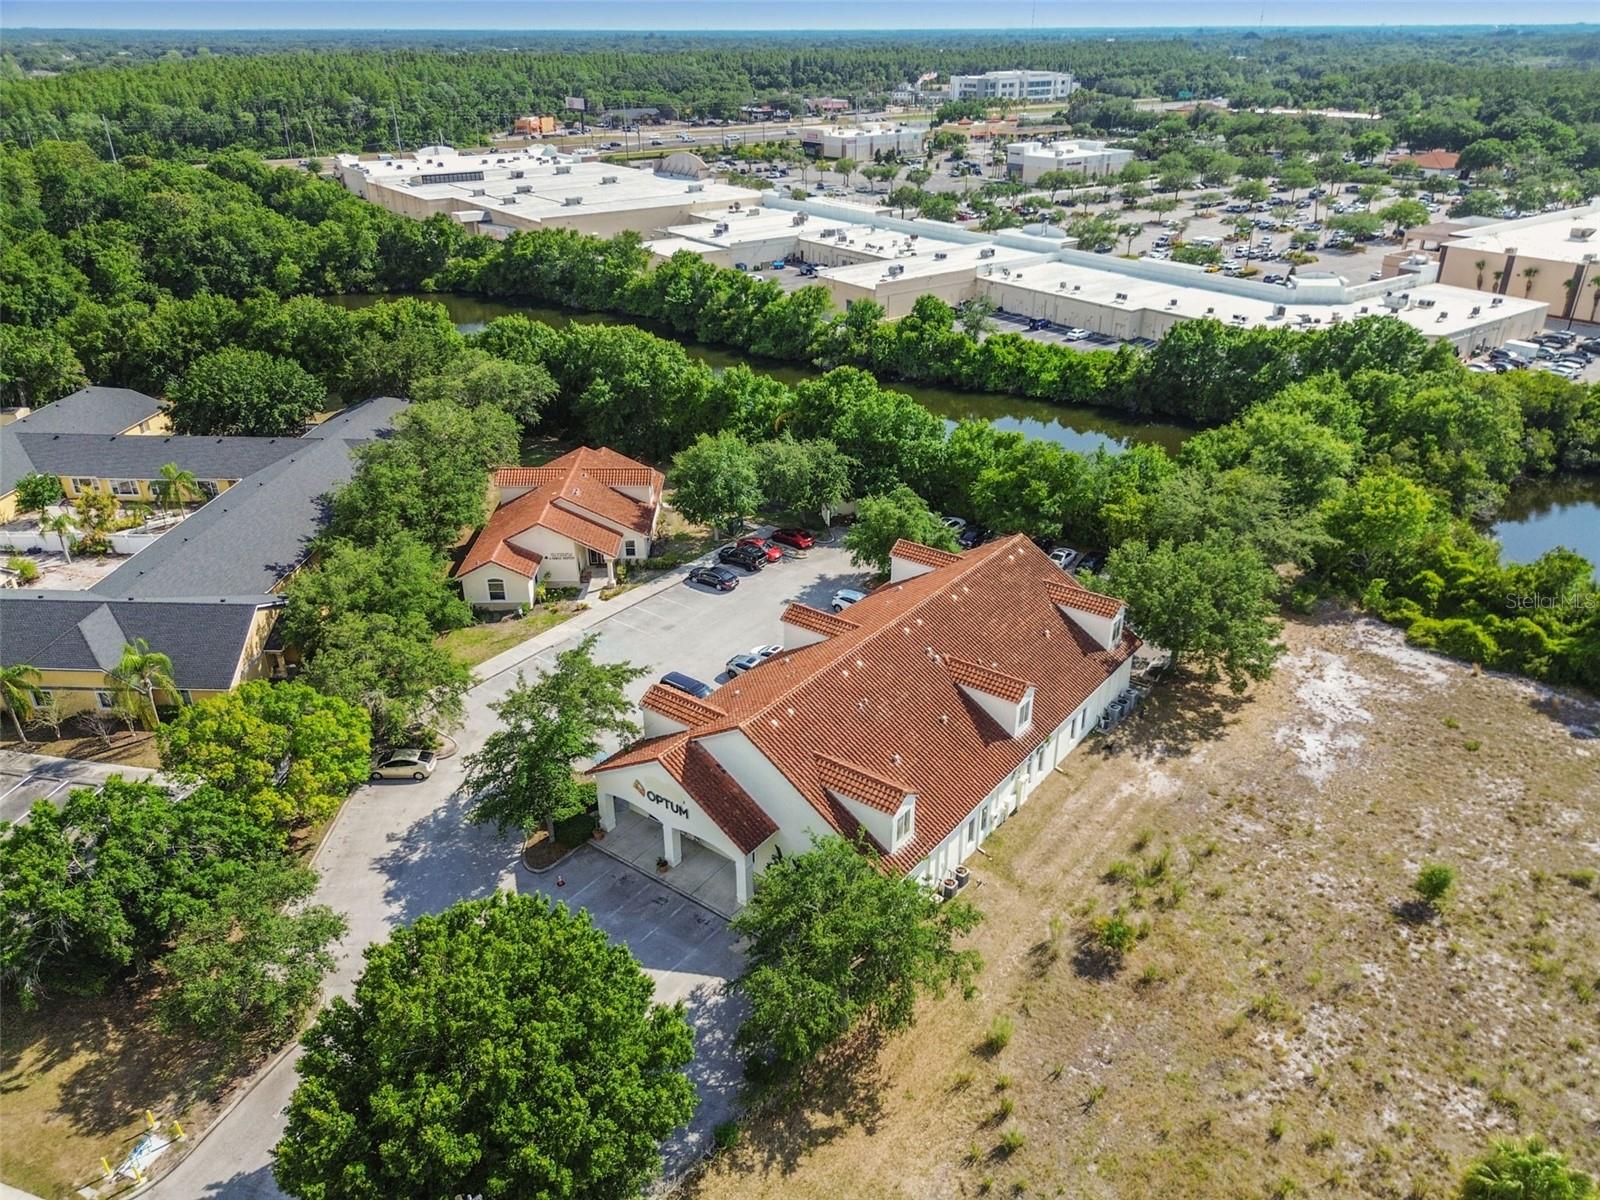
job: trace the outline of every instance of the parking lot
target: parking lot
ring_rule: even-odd
[[[148,768],[97,763],[7,751],[0,753],[0,821],[15,822],[25,816],[34,803],[40,800],[51,800],[60,805],[73,788],[99,786],[112,776],[119,774],[128,779],[144,779],[153,774]]]
[[[788,556],[751,575],[733,567],[740,584],[734,592],[721,593],[690,583],[679,584],[609,617],[586,632],[599,635],[594,653],[600,661],[625,661],[647,668],[647,674],[629,688],[630,698],[637,700],[665,671],[678,671],[715,686],[727,681],[726,660],[755,646],[784,642],[780,617],[786,604],[797,601],[826,610],[834,592],[843,587],[864,588],[868,574],[851,565],[836,528],[830,543],[820,543],[801,558]],[[549,665],[558,653],[576,644],[585,634],[576,635],[540,653],[534,661]]]

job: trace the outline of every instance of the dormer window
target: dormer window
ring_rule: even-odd
[[[1031,689],[1029,693],[1021,702],[1018,709],[1017,724],[1019,732],[1026,729],[1031,725],[1033,696]]]
[[[1119,613],[1113,620],[1111,632],[1111,644],[1114,646],[1121,641],[1123,632],[1123,613]]]
[[[894,829],[894,846],[897,848],[904,844],[914,833],[914,806],[908,803],[896,817]]]

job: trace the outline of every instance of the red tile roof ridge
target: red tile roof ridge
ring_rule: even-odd
[[[934,568],[938,568],[960,561],[962,555],[900,537],[891,548],[891,558],[905,558],[913,562]]]
[[[957,682],[1014,703],[1020,703],[1032,685],[1029,681],[974,661],[946,653],[942,658],[945,665]]]
[[[792,624],[811,631],[831,636],[851,631],[859,627],[857,623],[837,614],[829,613],[797,601],[789,604],[779,618],[782,623]]]
[[[675,688],[659,683],[651,685],[641,699],[641,705],[663,715],[682,722],[691,728],[727,717],[726,710]]]
[[[1115,617],[1125,606],[1123,601],[1115,597],[1088,589],[1069,576],[1064,576],[1060,579],[1045,578],[1046,590],[1054,600],[1093,614],[1109,618]]]
[[[816,759],[819,780],[830,789],[881,811],[892,813],[897,812],[912,789],[903,782],[895,780],[856,763],[818,752]]]

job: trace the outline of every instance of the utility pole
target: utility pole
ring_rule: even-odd
[[[391,102],[391,115],[393,124],[397,155],[403,153],[403,145],[400,139],[400,134],[396,112],[393,104]]]
[[[308,113],[305,118],[311,142],[312,154],[314,158],[318,156],[317,145],[316,147],[314,127],[311,118]]]
[[[118,161],[108,121],[103,113],[102,118],[103,127],[105,131],[112,162],[115,166]]]

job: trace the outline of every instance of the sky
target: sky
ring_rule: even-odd
[[[1342,26],[1499,24],[1510,18],[1557,24],[1600,20],[1600,5],[1591,0],[1547,0],[1533,9],[1519,9],[1500,0],[1187,0],[1129,0],[1117,5],[1071,0],[847,0],[770,0],[765,4],[742,0],[355,0],[25,0],[6,0],[0,18],[3,27],[194,29],[565,30],[933,30],[971,28],[1144,28],[1212,26]]]

